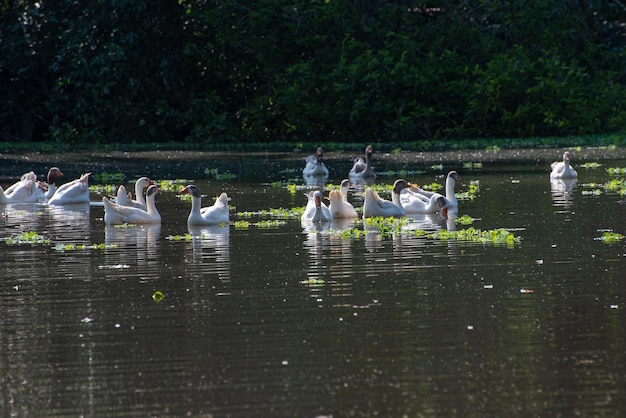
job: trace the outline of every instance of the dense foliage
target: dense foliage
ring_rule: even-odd
[[[574,135],[626,131],[626,26],[624,2],[615,0],[478,1],[359,1],[307,0],[242,2],[229,0],[179,1],[113,0],[17,0],[0,2],[0,133],[2,139],[43,140],[83,143],[184,141],[203,144],[278,141],[316,142],[327,141],[413,141],[448,138]]]

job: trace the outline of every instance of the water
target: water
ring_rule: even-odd
[[[187,234],[186,217],[191,204],[164,190],[156,199],[164,223],[155,227],[117,228],[104,225],[100,195],[93,193],[91,207],[57,208],[35,205],[10,205],[2,208],[1,238],[33,230],[51,241],[47,244],[10,245],[0,240],[0,411],[3,416],[129,416],[316,417],[523,416],[619,416],[626,413],[624,243],[607,244],[598,239],[607,230],[625,234],[622,197],[614,193],[594,194],[585,183],[609,181],[606,166],[626,167],[624,156],[596,149],[579,152],[575,163],[598,161],[604,166],[592,169],[578,168],[580,178],[575,186],[551,185],[546,171],[555,151],[485,162],[481,168],[470,169],[455,161],[478,161],[481,156],[445,154],[441,170],[425,157],[411,164],[402,156],[378,160],[380,170],[420,169],[425,173],[405,176],[422,184],[439,181],[448,169],[457,169],[462,177],[456,191],[467,191],[472,180],[481,186],[473,200],[461,200],[459,214],[477,218],[471,226],[483,229],[509,228],[523,240],[514,246],[435,240],[406,233],[387,237],[372,232],[351,240],[332,233],[303,230],[298,219],[288,219],[281,225],[261,227],[253,217],[249,228],[215,227],[191,231],[194,238],[180,241],[171,237]],[[235,212],[305,205],[303,194],[271,183],[296,177],[303,161],[294,155],[236,155],[197,159],[101,159],[83,156],[61,168],[70,179],[87,170],[125,171],[129,176],[148,175],[155,179],[188,178],[201,188],[206,206],[220,191],[227,191]],[[435,217],[422,217],[408,227],[435,230],[467,228]],[[336,185],[350,168],[347,156],[329,160],[332,182]],[[203,170],[215,167],[238,175],[238,179],[210,180]],[[108,244],[104,249],[71,249],[79,244]],[[363,224],[336,225],[332,228],[363,229]],[[394,177],[379,177],[376,182],[391,183]],[[152,298],[158,290],[164,297],[159,303]],[[357,207],[361,198],[352,193],[350,197]],[[41,174],[46,163],[34,167]]]

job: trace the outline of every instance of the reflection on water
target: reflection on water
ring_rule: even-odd
[[[334,220],[330,223],[304,225],[296,218],[266,228],[260,225],[187,228],[189,205],[165,190],[159,201],[162,225],[116,227],[104,225],[101,207],[48,207],[41,205],[8,205],[1,208],[0,238],[31,230],[48,237],[50,243],[12,245],[0,240],[0,411],[3,416],[215,416],[246,417],[385,416],[622,416],[626,411],[624,297],[624,242],[608,244],[597,239],[603,229],[626,234],[615,195],[586,196],[575,184],[546,185],[546,175],[530,166],[510,174],[505,164],[464,174],[457,190],[464,192],[470,179],[480,180],[481,190],[473,200],[460,200],[459,211],[444,219],[438,215],[413,215],[400,234],[383,234],[359,220]],[[237,207],[254,210],[305,205],[303,199],[282,188],[261,186],[258,178],[253,181],[193,181],[209,194],[227,191]],[[460,230],[469,227],[454,220],[465,213],[475,219],[471,227],[486,229],[504,227],[517,227],[523,241],[513,247],[430,238],[414,231]],[[605,171],[580,173],[598,182],[606,182]],[[349,195],[356,208],[363,205],[358,189]],[[281,163],[273,162],[271,173],[281,173]],[[107,246],[80,248],[78,244],[103,244]],[[164,299],[152,299],[158,290]]]
[[[231,262],[230,245],[230,225],[216,226],[192,227],[189,228],[189,232],[192,236],[191,240],[192,246],[192,263],[200,267],[203,266],[209,274],[216,274],[222,283],[230,281],[230,266]]]
[[[565,209],[569,208],[572,205],[574,197],[574,192],[577,183],[577,179],[550,179],[550,189],[554,207],[559,207]]]

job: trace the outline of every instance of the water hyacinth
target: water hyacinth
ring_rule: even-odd
[[[16,235],[13,235],[5,239],[8,245],[36,244],[49,244],[50,241],[43,236],[33,231],[27,231]]]
[[[604,231],[602,236],[598,238],[600,240],[605,243],[609,244],[619,242],[625,237],[624,235],[610,231]]]
[[[92,250],[102,250],[118,248],[120,246],[117,244],[107,244],[103,243],[97,244],[79,244],[69,243],[65,244],[59,243],[54,246],[54,250],[62,252],[67,251]]]

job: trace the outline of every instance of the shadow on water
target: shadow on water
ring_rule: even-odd
[[[231,198],[231,224],[188,229],[186,221],[192,203],[165,189],[156,199],[163,223],[156,226],[107,226],[103,222],[102,188],[91,191],[92,205],[70,207],[29,204],[2,206],[0,274],[0,410],[4,416],[227,416],[231,417],[402,416],[620,416],[626,411],[624,292],[624,244],[621,239],[611,244],[599,239],[604,231],[626,233],[618,192],[588,186],[610,181],[606,166],[625,167],[624,157],[600,160],[605,166],[580,170],[577,182],[549,182],[548,169],[553,152],[544,150],[496,160],[474,153],[452,153],[439,160],[417,155],[374,155],[374,166],[380,169],[375,184],[390,185],[400,175],[419,184],[443,183],[447,169],[463,174],[456,190],[460,199],[458,216],[411,215],[396,233],[385,232],[357,219],[302,226],[298,216],[271,215],[261,210],[301,208],[306,202],[302,192],[332,183],[337,186],[352,166],[352,156],[324,154],[330,177],[311,186],[300,176],[304,159],[298,155],[222,155],[184,160],[185,154],[105,157],[68,163],[69,180],[84,171],[125,172],[128,188],[140,174],[159,180],[188,179],[206,193],[205,206],[224,190]],[[522,239],[517,243],[462,240],[445,235],[473,228],[485,231],[507,228]],[[16,243],[8,239],[33,230],[48,241]],[[363,189],[351,188],[348,199],[359,210],[363,204]],[[40,173],[63,157],[51,155],[36,169]],[[578,152],[580,163],[600,155],[597,150]],[[464,166],[466,160],[484,163]],[[233,175],[216,178],[215,172]]]

